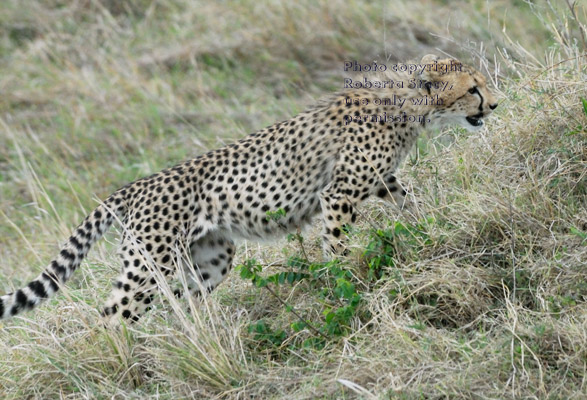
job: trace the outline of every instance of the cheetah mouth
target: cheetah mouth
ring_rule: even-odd
[[[482,119],[474,116],[472,117],[466,117],[467,122],[473,126],[477,127],[481,127],[484,123]]]

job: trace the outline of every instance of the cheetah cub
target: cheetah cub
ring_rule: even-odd
[[[0,298],[0,318],[7,318],[34,307],[53,294],[69,279],[93,245],[115,221],[120,221],[123,231],[119,250],[123,266],[103,313],[107,320],[136,319],[150,306],[157,288],[156,274],[170,278],[182,267],[191,283],[190,292],[195,296],[202,288],[211,291],[224,280],[231,268],[237,237],[251,240],[274,237],[303,226],[320,212],[324,223],[323,242],[325,252],[333,256],[344,251],[343,225],[355,222],[357,206],[372,194],[401,203],[405,192],[393,174],[413,145],[421,131],[427,128],[456,124],[473,131],[483,127],[483,118],[498,106],[487,86],[485,77],[473,68],[453,59],[441,59],[428,54],[420,62],[422,69],[411,75],[406,72],[388,72],[369,77],[371,88],[346,89],[307,111],[252,134],[235,143],[131,183],[116,191],[86,217],[43,272],[25,287]],[[285,210],[286,216],[277,221],[267,218],[266,211]],[[189,249],[189,262],[184,262],[176,250]],[[384,81],[404,82],[403,87],[383,85]],[[412,122],[408,116],[421,116]],[[417,85],[407,84],[414,77]]]

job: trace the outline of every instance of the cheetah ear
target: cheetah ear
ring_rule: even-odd
[[[432,64],[440,59],[439,58],[439,57],[435,55],[431,54],[427,54],[429,55],[426,55],[421,59],[420,64],[424,65],[425,64]]]
[[[437,68],[431,67],[433,68],[427,67],[422,70],[421,75],[421,80],[428,82],[433,82],[439,80],[440,76],[437,72]],[[429,54],[423,57],[420,62],[420,65],[429,65],[433,66],[438,63],[439,57],[435,55]]]
[[[424,84],[419,90],[422,95],[427,94],[431,94],[432,82],[438,81],[439,77],[436,72],[436,68],[427,67],[432,64],[432,66],[438,62],[439,58],[438,56],[431,54],[423,56],[420,62],[420,66],[427,66],[421,70],[420,74],[420,78]]]

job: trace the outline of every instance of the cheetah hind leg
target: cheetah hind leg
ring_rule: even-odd
[[[146,261],[132,246],[123,243],[119,252],[123,262],[121,274],[115,282],[109,299],[103,312],[106,325],[111,327],[118,325],[121,317],[132,322],[137,321],[142,314],[150,309],[154,301],[158,283]],[[192,296],[199,296],[201,287],[210,292],[225,279],[232,266],[232,262],[235,252],[235,244],[225,233],[212,232],[190,244],[190,252],[191,263],[182,262],[184,275],[187,279],[188,289]],[[158,268],[168,280],[173,274],[175,268],[172,260],[161,266],[161,260],[155,260],[159,261]],[[174,293],[178,298],[183,293],[183,289],[176,289]]]
[[[157,262],[157,268],[166,279],[170,278],[175,270],[173,257],[163,255],[163,259],[145,259],[135,247],[124,240],[119,250],[119,254],[123,263],[121,272],[113,285],[113,289],[102,314],[106,326],[115,327],[120,324],[121,317],[126,320],[136,322],[144,313],[150,309],[156,297],[155,295],[158,288],[158,282],[153,270],[153,263]],[[171,253],[169,247],[165,253]]]
[[[191,296],[199,296],[202,289],[210,292],[216,288],[227,276],[232,267],[232,263],[236,247],[234,243],[228,236],[227,232],[219,231],[215,231],[210,233],[194,242],[190,246],[190,251],[191,265],[184,265],[183,269],[188,282],[188,288]],[[184,290],[176,290],[175,295],[179,297]]]

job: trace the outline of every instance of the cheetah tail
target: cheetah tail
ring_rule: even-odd
[[[0,297],[0,320],[14,316],[24,311],[32,309],[58,291],[59,287],[68,280],[84,258],[93,244],[102,237],[106,230],[111,226],[115,219],[112,210],[120,219],[126,212],[126,205],[121,195],[117,192],[110,196],[106,201],[91,212],[77,228],[62,247],[59,254],[36,279],[32,281],[25,287]]]

